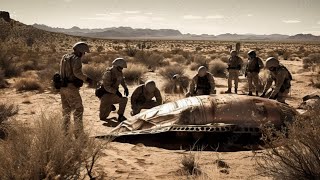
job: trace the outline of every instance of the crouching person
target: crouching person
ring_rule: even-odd
[[[143,109],[149,109],[162,104],[162,99],[160,91],[156,86],[155,82],[151,80],[148,80],[143,84],[137,87],[132,94],[131,99],[132,112],[131,113],[132,116],[138,114]],[[155,97],[156,100],[151,100]]]
[[[200,66],[198,69],[198,73],[194,76],[190,84],[189,91],[186,95],[186,97],[192,96],[203,95],[216,94],[215,85],[214,79],[212,74],[208,72],[206,67],[204,66]]]
[[[272,89],[269,99],[274,99],[280,102],[285,103],[285,101],[289,93],[291,86],[292,75],[291,74],[286,67],[279,63],[277,59],[273,57],[269,57],[266,62],[266,68],[268,69],[270,73],[262,95],[259,97],[265,97],[267,92],[270,88],[271,87],[273,82],[275,82],[275,86]]]
[[[102,77],[104,89],[106,90],[106,93],[101,97],[100,108],[100,120],[107,120],[108,117],[111,111],[114,110],[114,104],[119,104],[118,117],[118,121],[121,122],[127,119],[125,118],[124,113],[126,107],[127,101],[127,97],[129,94],[129,92],[122,73],[123,68],[127,68],[127,64],[125,60],[121,58],[116,58],[112,63],[112,67],[106,69],[106,71]],[[126,97],[123,97],[119,90],[119,85],[121,84],[124,89],[124,93]]]

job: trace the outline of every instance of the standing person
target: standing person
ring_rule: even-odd
[[[85,81],[91,84],[92,80],[82,73],[82,63],[81,59],[85,54],[90,52],[89,47],[85,42],[79,42],[73,45],[73,53],[67,54],[62,57],[60,64],[60,73],[62,81],[62,85],[60,90],[62,106],[63,117],[64,123],[63,121],[63,126],[65,133],[68,133],[69,129],[71,116],[71,112],[74,111],[73,115],[74,115],[75,136],[77,137],[83,133],[83,114],[84,108],[82,103],[82,99],[80,95],[79,90],[83,83]]]
[[[215,84],[213,75],[206,70],[208,69],[204,66],[200,66],[198,69],[198,73],[194,76],[191,82],[189,87],[189,91],[186,95],[187,97],[191,96],[202,95],[207,95],[214,94],[216,93],[215,88]]]
[[[272,91],[270,96],[268,97],[271,99],[275,99],[280,102],[285,103],[285,101],[289,93],[291,86],[292,75],[284,65],[280,64],[278,60],[277,59],[273,57],[269,57],[266,62],[266,67],[269,71],[270,72],[269,76],[267,80],[267,84],[265,85],[264,90],[261,96],[261,97],[265,97],[267,92],[270,88],[271,87],[273,82],[275,82],[274,88],[272,88]]]
[[[227,68],[229,73],[228,82],[228,90],[224,92],[227,93],[231,93],[232,84],[232,80],[234,80],[234,84],[235,88],[234,90],[237,95],[238,84],[239,78],[239,73],[242,67],[243,62],[241,58],[237,55],[237,51],[233,50],[232,49],[231,54],[230,52],[231,56],[228,61],[228,68]]]
[[[248,95],[250,96],[254,95],[252,93],[254,89],[256,92],[256,96],[258,96],[259,78],[259,73],[262,68],[264,68],[264,65],[262,61],[259,57],[256,56],[256,52],[252,50],[251,49],[248,53],[249,58],[248,59],[248,63],[246,69],[245,76],[247,77],[249,86],[249,91]]]
[[[162,99],[160,91],[156,86],[155,82],[151,80],[148,80],[143,84],[137,87],[133,92],[131,98],[131,102],[132,110],[131,114],[132,116],[138,114],[143,109],[149,109],[162,104]],[[156,100],[157,101],[152,100],[153,98],[154,96]]]
[[[127,119],[124,115],[124,113],[128,98],[129,92],[126,84],[124,78],[122,71],[125,68],[127,68],[127,64],[125,60],[122,58],[116,58],[112,63],[112,67],[106,69],[106,70],[102,78],[103,82],[104,90],[105,88],[106,92],[101,98],[100,107],[100,120],[107,120],[107,118],[112,110],[114,110],[114,104],[119,104],[118,117],[118,121],[121,122]],[[121,84],[124,89],[124,93],[126,97],[123,97],[119,90],[119,85]]]

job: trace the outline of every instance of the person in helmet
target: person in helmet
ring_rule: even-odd
[[[204,66],[200,66],[198,69],[198,73],[192,79],[190,84],[188,93],[186,95],[188,98],[189,96],[204,95],[214,94],[216,93],[215,88],[215,83],[213,75],[206,70],[208,69]]]
[[[65,54],[62,58],[60,62],[60,75],[63,83],[62,84],[60,91],[62,105],[63,121],[63,127],[66,134],[68,133],[70,124],[71,114],[73,110],[74,119],[75,135],[77,137],[83,133],[83,114],[84,108],[82,103],[82,99],[80,95],[79,90],[84,80],[85,81],[91,84],[93,82],[90,78],[83,74],[82,69],[82,63],[81,59],[85,54],[90,52],[89,47],[85,42],[79,42],[73,45],[73,52],[69,54]]]
[[[143,109],[149,109],[162,104],[162,99],[160,91],[156,86],[156,83],[150,79],[143,84],[137,87],[133,92],[131,98],[131,104],[132,110],[131,114],[132,116],[138,114]],[[151,100],[155,97],[156,100]]]
[[[232,49],[231,54],[230,52],[231,56],[228,61],[228,68],[227,68],[229,73],[228,80],[228,90],[224,92],[227,93],[231,93],[232,84],[232,80],[234,80],[234,86],[235,93],[237,93],[239,77],[239,73],[242,67],[243,62],[241,58],[237,55],[237,51],[233,50]]]
[[[267,96],[271,99],[275,99],[280,102],[285,103],[286,97],[287,97],[290,90],[291,86],[292,75],[284,65],[280,64],[278,60],[277,59],[273,57],[269,57],[266,62],[266,68],[270,71],[269,76],[263,92],[261,96],[259,97],[265,97],[273,82],[275,82],[275,84],[272,90],[269,94],[271,95]]]
[[[257,97],[258,95],[259,79],[259,73],[262,68],[264,68],[264,65],[261,59],[260,58],[256,56],[256,52],[252,50],[251,49],[248,53],[248,63],[246,68],[245,77],[247,77],[249,86],[249,91],[248,95],[252,97],[252,93],[254,89],[255,90]]]
[[[118,121],[121,122],[127,119],[124,115],[124,113],[128,98],[127,97],[129,95],[129,91],[125,82],[125,80],[122,71],[125,68],[127,68],[127,64],[125,60],[122,58],[116,58],[112,63],[112,67],[106,69],[105,73],[103,75],[102,79],[102,83],[106,92],[100,99],[100,115],[99,113],[100,120],[102,120],[106,121],[111,111],[114,110],[114,104],[119,104],[118,117]],[[120,83],[124,90],[124,94],[126,97],[123,97],[122,93],[119,91],[119,87]]]

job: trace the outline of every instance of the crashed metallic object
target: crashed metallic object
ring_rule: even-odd
[[[272,124],[275,128],[279,128],[287,122],[293,122],[297,113],[294,109],[287,105],[276,101],[258,97],[227,94],[220,94],[218,95],[205,95],[186,98],[158,106],[136,115],[123,122],[113,129],[109,134],[109,136],[117,137],[139,135],[144,134],[144,135],[168,132],[177,132],[177,134],[185,132],[201,132],[205,133],[216,132],[222,132],[260,134],[260,128],[264,125]]]

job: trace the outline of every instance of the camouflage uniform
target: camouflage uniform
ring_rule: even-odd
[[[251,92],[255,89],[257,91],[258,91],[259,81],[259,74],[260,70],[264,67],[264,65],[262,61],[259,57],[254,57],[256,58],[250,59],[248,60],[248,64],[246,70],[246,75],[248,80],[249,88],[249,92]]]
[[[238,87],[239,76],[239,72],[243,63],[242,59],[238,56],[233,56],[235,57],[230,57],[228,61],[228,70],[229,74],[228,81],[228,88],[231,89],[232,87],[232,80],[234,80],[235,89],[239,88]]]
[[[155,88],[154,92],[148,92],[145,88],[145,84],[138,86],[134,91],[131,97],[132,115],[135,115],[139,113],[143,109],[149,109],[162,104],[162,99],[161,94],[158,88]],[[153,97],[157,98],[156,99],[156,101],[152,100]]]
[[[187,96],[192,95],[190,96],[199,95],[205,95],[214,94],[216,93],[215,88],[215,82],[212,74],[208,72],[207,72],[205,76],[204,77],[200,77],[198,74],[194,76],[190,84],[189,88],[189,92]]]
[[[83,113],[84,109],[79,91],[80,87],[75,87],[72,82],[77,78],[86,81],[88,77],[82,73],[82,66],[81,57],[79,57],[74,54],[67,54],[62,57],[60,64],[60,74],[62,79],[66,79],[67,82],[66,87],[61,87],[60,91],[62,104],[64,124],[64,129],[66,133],[69,130],[71,112],[73,111],[75,128],[75,134],[83,133]]]
[[[125,97],[120,97],[116,94],[118,90],[120,84],[124,87],[122,88],[127,88],[127,86],[124,79],[122,71],[119,71],[116,67],[112,67],[107,69],[102,78],[104,87],[107,92],[107,93],[102,96],[100,100],[101,100],[100,105],[100,115],[99,115],[101,120],[106,120],[110,113],[113,104],[118,104],[119,102],[119,107],[118,114],[123,116],[128,99]]]
[[[270,98],[275,99],[277,99],[277,101],[282,102],[284,103],[289,93],[291,87],[291,83],[292,77],[290,73],[285,66],[281,65],[280,64],[276,71],[271,71],[267,80],[267,83],[264,89],[264,92],[267,92],[270,88],[272,85],[273,81],[275,81],[275,84],[271,93]]]

